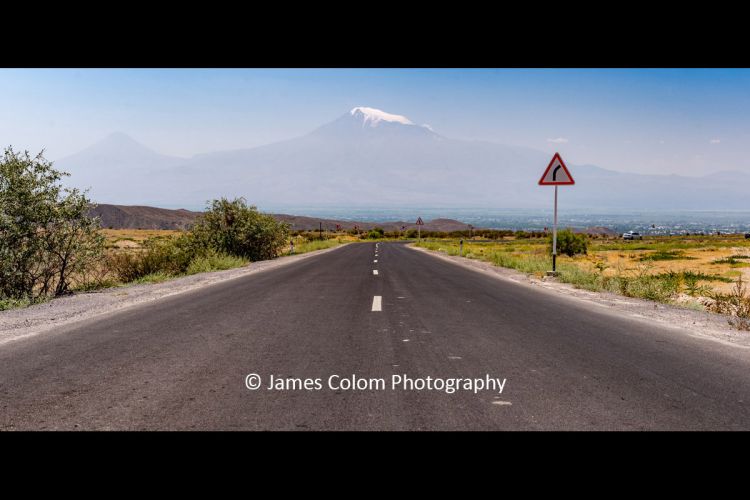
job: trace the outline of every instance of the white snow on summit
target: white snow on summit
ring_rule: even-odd
[[[404,116],[392,114],[374,108],[366,107],[355,107],[350,112],[351,115],[355,117],[362,117],[363,121],[363,126],[368,124],[372,127],[376,127],[381,121],[388,122],[394,122],[406,125],[414,125],[414,123]]]

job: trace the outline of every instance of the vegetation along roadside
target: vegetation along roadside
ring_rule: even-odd
[[[92,204],[84,192],[63,187],[62,180],[67,174],[57,170],[42,155],[32,156],[27,152],[19,153],[8,147],[0,161],[0,310],[26,306],[78,291],[86,291],[132,283],[150,283],[198,273],[241,267],[253,261],[272,259],[290,252],[293,240],[295,254],[331,247],[346,241],[346,237],[318,240],[317,235],[291,234],[289,226],[247,204],[243,198],[213,200],[191,228],[184,231],[150,231],[101,229],[97,218],[87,215]]]

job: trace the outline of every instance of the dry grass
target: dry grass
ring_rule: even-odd
[[[589,256],[577,259],[580,265],[590,270],[595,268],[597,264],[606,266],[605,275],[613,276],[618,272],[633,273],[638,272],[643,266],[644,262],[648,262],[649,268],[648,273],[655,275],[672,272],[678,272],[689,271],[711,276],[719,276],[732,281],[722,281],[714,280],[704,283],[716,292],[728,292],[732,289],[734,281],[741,275],[746,282],[750,282],[750,266],[742,262],[734,264],[727,258],[738,255],[750,255],[750,247],[717,247],[709,245],[703,248],[694,248],[683,250],[682,258],[667,260],[640,260],[655,252],[651,250],[636,250],[625,253],[616,250],[602,251],[593,251]]]
[[[153,237],[168,237],[182,233],[178,230],[160,230],[124,229],[102,229],[100,233],[104,234],[107,240],[107,248],[112,249],[134,249],[141,248],[141,244],[146,240]]]

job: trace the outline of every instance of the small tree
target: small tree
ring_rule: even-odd
[[[76,189],[65,189],[60,184],[61,179],[69,174],[54,169],[52,163],[43,158],[43,152],[32,158],[28,152],[16,153],[10,146],[4,152],[0,165],[0,298],[28,299],[32,301],[51,295],[60,295],[68,291],[73,276],[79,273],[101,256],[104,245],[104,236],[98,233],[99,221],[87,215],[91,205],[85,194]]]
[[[571,257],[577,254],[587,254],[587,236],[584,234],[577,234],[568,228],[557,232],[557,249],[559,254],[564,254]],[[552,235],[550,234],[548,238],[548,248],[551,254],[552,246]]]
[[[270,259],[277,257],[281,248],[285,246],[290,233],[288,224],[277,221],[271,215],[260,213],[255,206],[248,206],[244,198],[237,198],[231,201],[225,198],[211,201],[206,211],[193,227],[192,232],[197,244],[221,252],[240,257],[244,257],[254,261]]]

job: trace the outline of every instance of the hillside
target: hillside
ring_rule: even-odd
[[[100,217],[102,228],[121,229],[186,229],[201,213],[182,209],[174,210],[145,206],[132,206],[100,204],[90,210],[90,215]]]
[[[174,210],[145,206],[132,206],[105,204],[101,204],[90,210],[90,215],[100,217],[102,227],[114,229],[187,229],[202,213],[183,209]],[[272,214],[276,219],[289,223],[293,230],[318,230],[321,223],[324,230],[335,230],[337,224],[345,230],[353,229],[356,225],[360,230],[368,230],[376,227],[380,227],[387,231],[399,230],[404,226],[408,229],[416,228],[414,222],[397,221],[393,222],[367,222],[349,221],[282,214]],[[430,221],[426,221],[422,229],[428,231],[452,231],[469,230],[468,224],[450,219],[437,219]]]
[[[407,229],[416,229],[417,227],[414,221],[410,222],[400,221],[378,222],[360,222],[356,221],[328,219],[282,214],[273,214],[275,218],[289,223],[295,231],[299,229],[306,230],[318,230],[322,221],[322,228],[326,230],[331,230],[335,229],[337,224],[344,230],[354,229],[355,226],[362,230],[369,230],[376,227],[382,228],[386,231],[395,231],[400,230],[404,227]],[[469,231],[469,225],[456,220],[439,218],[431,221],[426,221],[422,229],[426,231]]]

